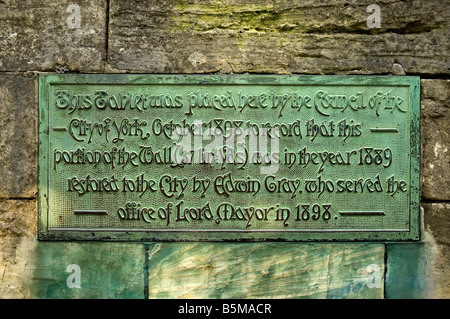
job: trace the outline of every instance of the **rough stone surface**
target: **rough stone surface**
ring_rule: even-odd
[[[34,70],[55,72],[61,68],[72,71],[97,72],[102,70],[106,56],[106,0],[91,0],[75,1],[80,8],[80,28],[76,27],[73,18],[68,24],[67,20],[75,12],[67,8],[73,2],[61,1],[6,0],[0,2],[0,71],[21,71]]]
[[[27,264],[31,263],[30,257],[36,245],[37,209],[37,200],[0,200],[0,295],[0,299],[23,298],[29,298],[31,286],[27,285],[25,270]]]
[[[368,29],[367,21],[374,10],[367,7],[375,2],[368,0],[356,0],[346,1],[338,0],[318,1],[314,0],[298,1],[285,0],[269,1],[255,1],[243,0],[218,2],[214,0],[191,1],[166,1],[164,5],[171,10],[176,17],[171,22],[175,29],[190,29],[198,31],[206,31],[216,29],[252,30],[269,32],[318,33],[336,32],[349,33],[383,33],[387,32],[404,33],[424,32],[448,26],[449,12],[445,10],[442,1],[411,1],[389,0],[379,4],[381,21],[378,28]]]
[[[37,120],[38,113],[37,98],[37,80],[36,76],[30,75],[25,76],[16,74],[0,74],[0,126],[1,130],[0,139],[0,174],[1,178],[0,189],[0,198],[17,198],[22,197],[31,198],[36,196],[37,192],[37,159],[38,155]]]
[[[434,238],[436,245],[433,269],[436,283],[437,284],[436,291],[434,298],[443,298],[448,299],[450,296],[450,275],[449,277],[450,269],[450,203],[423,203],[422,206],[424,209],[424,221],[426,229]]]
[[[422,156],[422,198],[434,200],[450,200],[450,111],[449,107],[450,91],[450,80],[433,80],[423,79],[421,82],[421,94]]]
[[[228,4],[166,1],[145,3],[134,1],[112,1],[110,9],[109,61],[113,71],[176,73],[206,73],[210,72],[259,73],[353,74],[372,74],[391,73],[394,63],[400,64],[407,74],[448,73],[450,67],[448,56],[450,38],[448,30],[448,11],[444,9],[430,12],[430,8],[443,8],[440,3],[403,4],[399,1],[388,1],[381,6],[384,13],[381,29],[369,29],[366,24],[369,14],[365,10],[370,3],[331,1],[325,4],[314,1],[298,5],[285,1],[252,3],[239,1]]]
[[[262,243],[165,243],[149,245],[149,298],[281,298],[383,298],[384,276],[384,244],[336,244]],[[375,269],[377,264],[380,287],[366,285]]]

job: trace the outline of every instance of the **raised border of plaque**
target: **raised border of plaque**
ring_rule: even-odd
[[[140,74],[41,74],[39,78],[39,197],[38,240],[146,241],[412,241],[420,239],[420,78],[407,76],[273,75],[180,75]],[[164,161],[164,157],[195,154],[196,137],[204,142],[198,152],[204,157],[208,143],[220,140],[213,132],[229,132],[236,134],[242,128],[257,130],[259,147],[265,142],[265,154],[269,160],[263,163],[262,151],[255,157],[249,156],[250,140],[244,146],[244,156],[239,158],[237,141],[232,141],[230,162],[223,154],[225,138],[221,142],[222,149],[210,151],[214,160],[205,163],[205,158]],[[180,153],[180,140],[191,133],[194,149]],[[208,139],[203,136],[206,129],[210,129]],[[172,135],[184,129],[177,139]]]

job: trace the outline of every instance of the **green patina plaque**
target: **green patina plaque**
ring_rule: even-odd
[[[69,240],[204,241],[284,240],[293,241],[322,240],[418,240],[420,236],[419,221],[420,132],[419,77],[357,76],[195,75],[99,75],[59,74],[41,76],[39,84],[39,239]]]

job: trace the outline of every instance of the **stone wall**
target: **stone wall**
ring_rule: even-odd
[[[350,0],[263,1],[259,0],[192,0],[182,1],[72,0],[3,0],[0,4],[0,298],[332,298],[450,298],[450,232],[450,180],[449,133],[450,63],[449,59],[450,31],[450,1]],[[37,242],[38,74],[48,72],[111,73],[206,73],[324,74],[413,75],[421,77],[422,173],[421,195],[423,218],[423,240],[419,243],[145,243]],[[380,27],[370,27],[368,5],[380,6]],[[73,263],[81,268],[81,283],[70,282]],[[367,279],[379,273],[380,285]]]

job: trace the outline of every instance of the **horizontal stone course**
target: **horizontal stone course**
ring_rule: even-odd
[[[382,28],[376,30],[367,28],[366,21],[369,14],[365,10],[369,3],[333,1],[327,6],[323,4],[305,4],[300,7],[281,1],[268,5],[243,1],[231,4],[184,2],[177,3],[170,1],[148,6],[143,3],[132,1],[112,1],[110,7],[111,15],[109,23],[108,56],[112,72],[201,73],[270,73],[283,74],[287,73],[320,74],[384,74],[391,73],[395,64],[400,66],[407,74],[448,74],[450,65],[447,52],[449,48],[448,13],[444,10],[437,12],[429,9],[438,7],[436,3],[405,5],[398,1],[387,2],[380,5],[384,9]]]
[[[351,33],[383,33],[387,32],[406,33],[413,33],[424,32],[448,26],[449,13],[440,1],[418,1],[410,2],[395,0],[385,1],[375,4],[379,5],[381,19],[379,28],[368,29],[367,20],[373,11],[370,6],[376,3],[369,0],[361,1],[343,1],[339,0],[329,1],[297,1],[281,0],[268,2],[243,0],[218,2],[212,1],[180,1],[165,3],[164,8],[148,8],[162,15],[172,13],[172,20],[168,23],[176,29],[192,29],[198,31],[204,31],[218,29],[252,30],[269,32],[318,33],[334,32]]]

